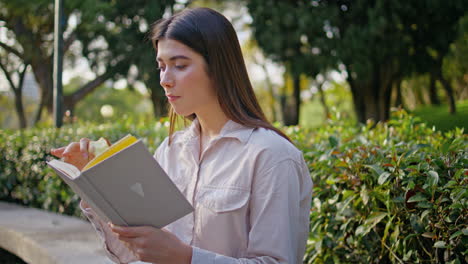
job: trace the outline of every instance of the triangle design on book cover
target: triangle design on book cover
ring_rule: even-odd
[[[142,197],[144,197],[144,194],[143,189],[141,183],[137,182],[131,186],[130,189]]]

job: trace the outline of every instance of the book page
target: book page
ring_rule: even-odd
[[[58,170],[60,170],[60,171],[71,179],[75,179],[76,178],[81,174],[78,168],[71,164],[58,160],[50,160],[52,161],[48,162],[49,164]]]
[[[137,139],[133,136],[129,134],[110,146],[109,148],[89,162],[83,169],[83,171],[88,169],[96,165],[118,152],[137,142]]]

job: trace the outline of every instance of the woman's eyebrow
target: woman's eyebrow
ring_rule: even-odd
[[[173,56],[169,58],[169,61],[173,61],[179,59],[191,60],[190,59],[190,58],[183,55],[175,55],[177,56]],[[163,59],[159,57],[157,57],[156,60],[159,61],[163,61]]]

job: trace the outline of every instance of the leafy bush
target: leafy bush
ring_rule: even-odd
[[[311,228],[305,259],[306,263],[467,263],[468,227],[468,193],[467,189],[468,173],[467,136],[459,129],[444,134],[435,131],[403,111],[395,111],[389,123],[369,124],[357,127],[335,117],[325,126],[305,137],[301,131],[290,131],[294,137],[299,137],[315,184],[314,189],[312,209],[310,216]]]
[[[326,125],[313,131],[298,127],[290,127],[285,129],[299,148],[303,150],[314,184],[314,190],[310,220],[311,228],[305,259],[306,263],[467,263],[468,213],[467,191],[468,173],[467,136],[459,129],[444,133],[432,129],[404,111],[394,111],[389,123],[357,126],[348,118],[342,118],[338,115],[333,116]],[[51,156],[47,153],[51,147],[57,147],[86,136],[95,139],[104,136],[114,142],[129,132],[145,140],[146,145],[153,151],[167,134],[164,122],[126,120],[120,123],[99,125],[87,124],[69,125],[61,129],[42,128],[13,132],[0,130],[0,199],[73,215],[81,215],[77,207],[78,198],[44,163]]]
[[[126,121],[118,123],[107,123],[99,125],[84,123],[72,125],[67,125],[60,129],[50,128],[38,128],[21,131],[14,131],[0,130],[0,200],[19,203],[25,205],[71,215],[81,216],[78,206],[79,197],[71,191],[57,175],[46,165],[45,161],[54,157],[49,154],[50,149],[62,146],[85,137],[96,140],[100,137],[105,137],[114,142],[129,133],[142,139],[152,153],[166,135],[165,122],[157,122],[145,120],[136,120],[126,119]]]

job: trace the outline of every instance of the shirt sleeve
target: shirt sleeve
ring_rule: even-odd
[[[106,254],[114,263],[123,264],[133,262],[137,260],[136,256],[126,247],[124,243],[119,240],[117,235],[111,231],[110,227],[104,221],[100,220],[92,208],[88,207],[84,207],[83,200],[80,203],[80,208],[85,216],[87,217],[103,242],[103,246],[105,250]]]
[[[310,176],[304,165],[292,160],[285,160],[262,172],[255,176],[252,185],[252,191],[250,205],[250,228],[248,246],[245,258],[233,258],[195,247],[192,251],[192,264],[283,264],[287,263],[292,264],[301,263],[309,230],[309,218],[312,184]]]

